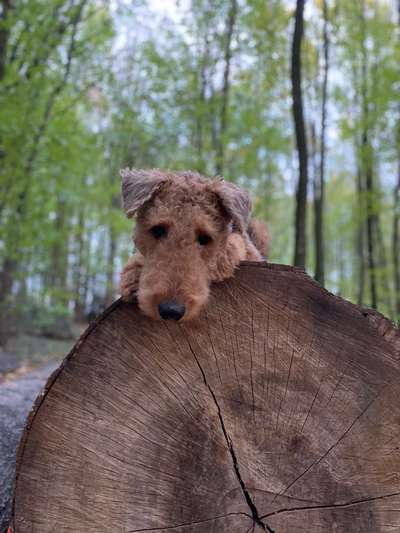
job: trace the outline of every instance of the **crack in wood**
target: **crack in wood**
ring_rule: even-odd
[[[253,420],[254,422],[255,410],[255,396],[254,392],[253,373],[253,354],[255,357],[255,343],[254,320],[254,315],[253,306],[251,306],[251,321],[252,341],[250,350],[250,380],[251,384],[252,400],[252,406]]]
[[[305,475],[312,469],[323,461],[340,443],[349,433],[357,422],[362,418],[371,406],[378,398],[381,394],[384,389],[392,383],[390,382],[384,385],[379,391],[376,395],[366,406],[358,416],[357,416],[346,430],[334,444],[320,457],[314,461],[300,474],[288,485],[280,492],[276,494],[271,503],[275,502],[276,498],[283,495],[291,488]]]
[[[198,366],[203,378],[204,383],[209,391],[217,409],[218,416],[221,426],[232,460],[234,470],[246,502],[251,512],[251,517],[253,522],[269,533],[277,533],[271,527],[260,518],[257,508],[254,503],[241,475],[237,458],[230,435],[227,431],[223,418],[221,409],[214,392],[208,382],[204,371],[190,343],[189,339],[187,339],[188,346]]]
[[[207,326],[207,331],[208,339],[210,343],[212,350],[216,367],[221,385],[222,386],[223,384],[217,357],[216,354],[213,342],[211,336],[210,328],[210,324],[208,318],[207,312],[205,309],[204,314]]]
[[[261,516],[261,519],[264,519],[273,516],[285,513],[294,512],[305,511],[337,509],[350,507],[385,499],[400,496],[400,492],[395,492],[397,493],[393,493],[374,497],[367,498],[359,500],[355,500],[348,502],[335,504],[331,504],[308,506],[288,508],[284,508]]]
[[[197,525],[229,517],[230,516],[239,516],[237,515],[245,516],[248,518],[252,518],[245,513],[241,512],[232,512],[226,514],[206,519],[174,525],[152,528],[148,528],[131,530],[127,533],[131,533],[152,532],[170,530],[177,529],[183,527],[188,527]]]

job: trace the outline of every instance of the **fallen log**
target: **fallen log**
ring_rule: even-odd
[[[386,319],[375,312],[362,309],[332,295],[296,268],[245,262],[234,278],[213,287],[209,304],[199,318],[187,324],[150,321],[134,305],[116,302],[91,326],[46,385],[29,418],[18,453],[12,528],[14,533],[175,531],[192,533],[269,531],[274,533],[383,532],[400,531],[400,332]]]
[[[2,382],[0,373],[0,532],[5,531],[10,520],[12,499],[12,490],[15,474],[15,461],[16,451],[25,423],[26,418],[35,399],[45,383],[47,378],[56,366],[51,363],[15,379]],[[15,358],[9,358],[15,365]]]

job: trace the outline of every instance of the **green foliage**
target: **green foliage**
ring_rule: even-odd
[[[27,292],[36,302],[72,312],[89,306],[94,297],[112,298],[122,264],[131,250],[131,223],[124,218],[119,201],[119,168],[126,166],[196,169],[213,176],[216,172],[219,134],[224,146],[224,176],[250,189],[254,199],[255,213],[269,222],[272,238],[271,261],[290,262],[292,256],[295,166],[289,75],[290,49],[293,13],[285,0],[247,0],[241,2],[232,42],[226,129],[221,133],[220,114],[224,99],[223,84],[229,0],[194,0],[163,16],[146,2],[120,3],[92,0],[15,0],[0,28],[8,31],[4,76],[0,81],[0,265],[12,271],[12,296],[23,299]],[[394,13],[387,1],[365,2],[365,21],[362,17],[362,2],[332,0],[329,4],[332,63],[329,85],[325,238],[327,287],[356,301],[358,292],[356,234],[365,219],[366,192],[357,196],[357,173],[371,164],[374,170],[373,213],[379,220],[381,234],[377,272],[381,309],[394,317],[392,259],[390,255],[395,177],[399,149],[396,140],[399,106],[399,78],[400,48]],[[303,80],[306,119],[318,124],[321,102],[321,1],[310,2],[306,30]],[[313,248],[309,245],[309,271],[313,272]],[[368,128],[369,142],[362,144],[362,130]],[[313,242],[312,220],[309,216],[309,240]],[[362,109],[363,95],[369,112]],[[368,81],[363,87],[363,67]],[[363,303],[370,303],[366,290]]]

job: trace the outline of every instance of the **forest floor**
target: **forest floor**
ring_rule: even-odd
[[[51,362],[59,362],[67,355],[79,337],[86,327],[86,325],[74,325],[71,339],[56,339],[43,336],[38,336],[25,333],[17,336],[10,337],[3,349],[0,348],[0,383],[12,380],[38,367]]]

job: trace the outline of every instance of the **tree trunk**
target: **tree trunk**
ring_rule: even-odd
[[[370,301],[372,309],[377,309],[378,303],[376,275],[374,234],[375,218],[375,193],[373,175],[373,160],[372,145],[370,139],[370,119],[369,106],[368,83],[368,64],[366,40],[366,18],[365,11],[366,9],[365,0],[363,0],[361,8],[362,39],[361,43],[362,59],[362,95],[362,148],[361,152],[362,156],[362,167],[365,178],[366,210],[367,244],[368,272],[370,289]]]
[[[395,305],[396,319],[400,325],[400,103],[397,107],[398,118],[397,116],[397,129],[396,133],[397,147],[397,160],[398,166],[397,173],[397,183],[394,190],[394,211],[393,222],[392,243],[393,265],[394,284],[395,292]],[[400,0],[398,0],[398,26],[400,31]]]
[[[11,300],[15,273],[17,266],[17,261],[12,257],[6,257],[3,261],[2,267],[0,273],[0,313],[1,317],[0,324],[0,346],[4,345],[8,339],[14,318],[13,315],[14,311]]]
[[[316,132],[315,121],[310,121],[309,130],[309,143],[310,147],[309,156],[309,163],[311,171],[310,178],[312,180],[313,192],[313,205],[314,209],[313,216],[314,214],[313,222],[315,253],[315,265],[314,263],[315,273],[314,278],[318,281],[316,278],[317,270],[317,258],[318,252],[317,248],[319,243],[318,241],[321,236],[320,230],[321,228],[320,223],[322,219],[319,218],[320,200],[320,193],[319,189],[320,179],[320,167],[318,159],[317,133]]]
[[[11,310],[10,301],[13,285],[14,275],[17,265],[16,258],[10,255],[5,255],[2,262],[0,274],[0,313],[1,317],[0,324],[0,346],[4,344],[8,338],[11,318]],[[1,10],[0,15],[0,85],[5,76],[7,61],[7,50],[9,34],[9,30],[7,26],[7,20],[11,7],[11,0],[0,0],[0,6]],[[2,140],[0,136],[0,162],[5,156],[2,144]]]
[[[327,97],[329,66],[329,46],[330,48],[328,29],[328,9],[327,0],[323,0],[323,17],[324,21],[323,30],[323,47],[324,63],[322,89],[321,120],[320,145],[320,166],[318,179],[314,189],[314,200],[315,222],[314,230],[315,238],[315,279],[323,286],[325,282],[325,270],[324,265],[325,261],[324,254],[324,211],[325,169],[326,133]]]
[[[303,16],[304,10],[305,0],[297,0],[296,6],[294,31],[292,45],[291,72],[292,94],[293,104],[292,108],[294,121],[296,142],[299,165],[299,176],[296,193],[295,234],[295,245],[294,264],[305,269],[306,261],[306,218],[307,198],[308,176],[308,158],[306,134],[303,107],[301,80],[302,71],[301,64],[301,52],[304,24]]]
[[[400,455],[398,451],[400,408],[400,332],[378,313],[366,311],[326,292],[300,270],[280,265],[245,263],[233,279],[213,286],[209,304],[197,320],[187,324],[152,321],[142,315],[135,304],[116,302],[90,327],[47,384],[29,418],[18,453],[13,522],[13,533],[148,531],[191,533],[243,533],[247,531],[327,533],[333,526],[337,532],[388,532],[400,529],[400,496],[396,472],[400,472]]]
[[[204,156],[203,152],[204,146],[203,138],[204,134],[204,116],[206,105],[207,72],[207,68],[209,61],[209,40],[208,31],[207,29],[204,38],[204,49],[202,52],[202,56],[199,75],[199,105],[196,110],[196,140],[197,162],[197,170],[202,173],[205,173]]]
[[[68,232],[66,228],[66,220],[67,216],[65,200],[60,196],[57,201],[56,211],[56,215],[54,223],[55,237],[51,249],[50,289],[55,289],[52,295],[52,303],[55,304],[60,301],[61,292],[66,292],[67,288],[68,245],[68,240],[67,238]]]
[[[7,24],[7,20],[11,6],[10,0],[0,0],[0,6],[1,10],[0,17],[0,87],[2,84],[2,82],[5,76],[7,61],[7,50],[9,34],[9,30],[6,25]],[[1,166],[1,161],[5,156],[5,154],[2,139],[0,135],[0,164]],[[5,189],[3,182],[0,188],[3,197]],[[4,206],[3,201],[2,199],[0,206],[0,214]]]
[[[374,190],[373,181],[373,172],[372,167],[369,163],[368,166],[366,176],[367,207],[367,244],[368,266],[369,280],[370,286],[371,306],[373,309],[377,309],[378,303],[377,288],[376,275],[375,252],[374,235],[375,217],[373,212],[374,208],[373,201],[373,194]]]
[[[5,75],[6,66],[7,58],[7,48],[8,42],[9,30],[6,24],[9,12],[11,8],[11,0],[1,0],[0,3],[1,10],[0,15],[0,82],[2,81]]]
[[[361,166],[359,161],[357,171],[357,224],[356,245],[358,272],[357,274],[358,278],[357,301],[358,305],[364,305],[365,281],[365,255],[364,257],[365,242],[364,207],[364,191],[363,176]]]
[[[237,14],[237,0],[231,0],[227,23],[225,50],[225,64],[223,77],[222,98],[219,123],[219,128],[217,144],[216,163],[216,175],[222,175],[224,170],[225,142],[225,138],[227,123],[227,115],[229,98],[230,82],[230,76],[232,52],[232,40]]]
[[[78,222],[76,236],[77,246],[76,257],[76,261],[74,269],[74,318],[76,322],[84,322],[85,306],[86,301],[85,294],[85,278],[87,278],[87,274],[85,271],[85,263],[84,259],[85,255],[85,247],[84,234],[85,230],[84,217],[84,210],[81,208],[78,215]],[[86,290],[87,292],[87,285]]]
[[[381,302],[385,307],[385,311],[389,316],[393,316],[394,309],[392,303],[392,299],[390,277],[386,274],[389,270],[388,265],[384,233],[381,224],[381,220],[378,216],[375,221],[375,241],[377,245],[378,256],[377,261],[380,273],[381,285],[383,291],[381,291]]]
[[[346,279],[345,262],[345,254],[343,237],[339,235],[337,243],[337,267],[339,276],[338,277],[338,286],[337,295],[339,296],[346,292],[344,288]]]
[[[116,288],[116,284],[114,278],[114,273],[115,261],[117,246],[117,236],[114,228],[110,224],[109,233],[109,244],[107,262],[106,287],[105,302],[107,306],[111,304],[115,298]]]
[[[395,298],[396,319],[400,324],[400,149],[398,155],[398,174],[397,183],[394,190],[394,205],[393,228],[392,245],[393,263]],[[398,143],[400,143],[400,132],[398,136],[399,140]],[[400,118],[399,120],[399,133],[400,131]],[[399,108],[399,115],[400,113],[400,106]]]

